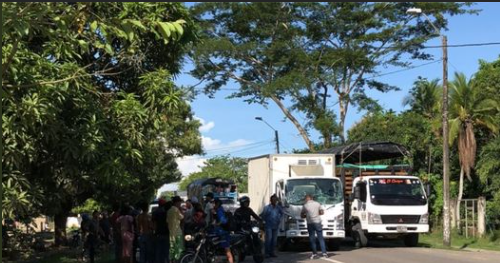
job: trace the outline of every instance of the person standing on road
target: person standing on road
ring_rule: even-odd
[[[117,223],[120,227],[120,229],[122,240],[122,263],[133,263],[133,251],[134,231],[135,233],[134,226],[134,219],[131,215],[131,210],[129,206],[126,205],[122,207],[121,216],[117,219]]]
[[[305,202],[302,209],[301,214],[301,218],[306,218],[307,222],[307,226],[312,252],[310,259],[315,259],[319,258],[317,254],[316,235],[319,242],[322,253],[322,257],[328,257],[328,256],[322,231],[321,216],[324,212],[321,207],[321,204],[313,200],[313,196],[310,194],[306,194],[305,198]]]
[[[153,226],[151,217],[148,213],[149,206],[147,202],[144,202],[141,206],[142,213],[136,217],[137,226],[139,237],[138,236],[139,241],[140,259],[139,263],[153,263],[153,256],[152,250],[153,246],[152,237]]]
[[[177,263],[180,259],[184,248],[183,245],[183,235],[181,225],[181,223],[184,217],[181,211],[181,205],[183,201],[181,197],[177,196],[172,197],[173,206],[167,211],[167,220],[169,229],[170,237],[170,255],[171,263]]]
[[[155,263],[164,263],[168,262],[169,256],[169,231],[167,221],[167,217],[166,208],[168,204],[162,197],[158,202],[158,208],[153,212],[152,217],[153,224],[154,228],[154,240],[155,246],[154,244],[155,256]]]
[[[284,214],[282,207],[278,203],[278,199],[276,195],[272,195],[270,199],[270,203],[264,209],[261,215],[262,218],[265,223],[265,252],[267,257],[276,257],[274,250],[276,246],[277,242],[278,228]]]
[[[116,203],[114,204],[113,205],[113,213],[111,214],[110,221],[112,229],[112,235],[114,248],[115,256],[115,263],[120,263],[121,261],[121,238],[120,227],[117,222],[117,220],[120,216],[120,204]]]
[[[95,254],[99,235],[103,233],[99,223],[99,215],[100,215],[98,211],[94,211],[92,215],[92,219],[89,222],[88,227],[88,231],[87,240],[86,240],[89,252],[89,257],[90,263],[94,263],[95,261]]]

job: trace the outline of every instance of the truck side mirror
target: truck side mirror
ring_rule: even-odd
[[[431,194],[431,186],[428,182],[425,186],[425,189],[427,197],[429,197]]]
[[[360,188],[359,186],[355,186],[354,189],[354,191],[352,195],[351,193],[350,199],[357,200],[361,199],[361,193]]]
[[[354,190],[354,198],[359,200],[363,202],[367,202],[366,201],[367,196],[366,183],[362,182],[358,182],[355,187]]]

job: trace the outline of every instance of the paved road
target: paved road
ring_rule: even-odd
[[[457,251],[423,248],[408,248],[399,245],[376,243],[370,247],[359,249],[355,249],[351,246],[343,246],[340,251],[330,252],[330,257],[326,259],[309,260],[310,253],[307,249],[307,245],[303,246],[295,247],[293,252],[279,252],[277,258],[266,259],[265,263],[293,263],[297,262],[320,263],[414,263],[467,263],[471,262],[478,263],[500,262],[500,252],[489,252],[483,251],[479,252],[465,251]],[[244,263],[252,263],[251,259],[246,259]]]

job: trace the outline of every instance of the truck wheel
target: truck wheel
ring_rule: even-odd
[[[413,234],[409,234],[404,237],[404,244],[408,247],[414,247],[418,245],[419,238],[419,234],[417,233],[411,233]]]
[[[340,250],[341,242],[339,239],[332,239],[334,240],[330,240],[328,244],[329,248],[329,250],[334,251],[338,251]]]
[[[352,235],[355,242],[355,247],[358,248],[366,247],[368,242],[368,240],[366,236],[365,235],[360,223],[358,221],[352,228]]]

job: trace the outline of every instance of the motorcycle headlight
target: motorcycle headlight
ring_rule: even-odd
[[[371,213],[368,213],[368,220],[369,224],[382,224],[382,221],[380,215]]]
[[[188,242],[191,241],[193,239],[192,235],[185,235],[184,239],[186,239],[184,240]]]
[[[428,213],[424,214],[420,217],[419,223],[422,224],[428,224]]]
[[[252,228],[252,232],[255,233],[259,233],[260,231],[259,227],[255,227],[257,226],[253,227]]]

